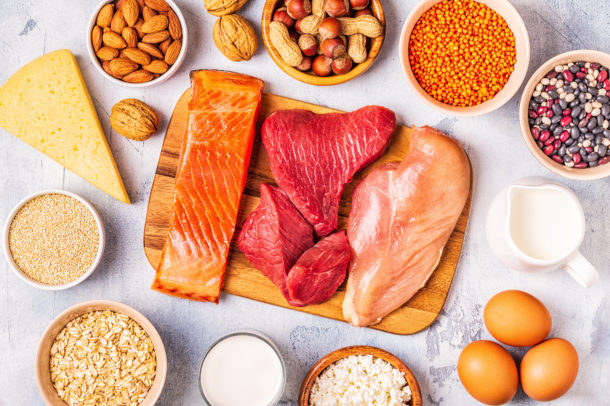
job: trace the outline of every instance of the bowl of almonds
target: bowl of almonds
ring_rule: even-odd
[[[156,403],[163,389],[167,371],[167,362],[164,344],[152,323],[138,311],[122,303],[104,300],[95,300],[81,303],[69,308],[57,316],[45,330],[39,344],[36,361],[36,374],[37,384],[45,404],[52,406],[78,405],[127,405],[150,406]]]
[[[187,26],[182,14],[173,0],[107,0],[101,2],[92,15],[86,37],[88,52],[94,65],[102,75],[115,83],[130,87],[145,87],[161,83],[170,78],[178,69],[184,59],[187,47]]]
[[[343,83],[364,73],[374,62],[380,51],[385,36],[385,17],[380,0],[267,0],[263,10],[262,23],[262,33],[264,44],[273,60],[285,73],[302,82],[315,85],[333,85]]]

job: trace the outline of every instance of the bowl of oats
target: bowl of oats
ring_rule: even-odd
[[[392,354],[379,348],[368,346],[352,346],[339,349],[326,355],[313,366],[306,376],[301,387],[299,399],[299,406],[318,406],[332,404],[344,404],[361,405],[378,404],[418,406],[422,406],[422,397],[417,380],[409,368],[398,358]]]
[[[97,267],[103,255],[105,239],[104,227],[100,216],[93,206],[83,198],[73,193],[61,190],[44,190],[28,196],[20,201],[9,215],[5,224],[3,236],[3,246],[6,259],[10,267],[21,280],[40,289],[51,290],[67,289],[81,283],[91,275]]]
[[[81,405],[127,405],[150,406],[156,403],[162,392],[167,372],[167,361],[164,344],[154,326],[143,314],[126,305],[115,301],[97,300],[82,303],[69,308],[57,316],[46,329],[39,344],[36,361],[36,376],[38,388],[46,404],[52,406]]]

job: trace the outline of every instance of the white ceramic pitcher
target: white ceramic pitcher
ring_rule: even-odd
[[[585,219],[582,207],[578,199],[572,191],[566,187],[541,178],[530,177],[519,180],[500,191],[493,201],[488,211],[486,225],[487,238],[493,252],[508,266],[513,269],[529,273],[546,272],[562,268],[567,271],[581,286],[589,287],[597,281],[599,275],[594,267],[579,251],[585,232]],[[566,201],[557,203],[571,203],[575,213],[574,218],[576,234],[570,236],[569,247],[553,258],[537,258],[525,252],[515,241],[511,227],[514,200],[517,193],[535,192],[546,188],[561,192],[558,196]]]

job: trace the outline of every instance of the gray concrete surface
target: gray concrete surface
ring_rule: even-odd
[[[131,305],[149,317],[165,341],[169,362],[167,382],[159,405],[202,405],[197,383],[199,362],[208,345],[220,336],[235,329],[252,328],[268,334],[280,347],[288,367],[288,381],[282,404],[295,406],[302,378],[317,359],[332,350],[346,345],[365,344],[377,346],[395,353],[410,366],[419,379],[426,405],[477,405],[460,385],[455,366],[460,350],[471,340],[491,337],[482,324],[482,307],[492,295],[506,288],[525,289],[546,302],[554,319],[552,335],[568,339],[578,348],[581,364],[578,379],[569,394],[551,404],[561,406],[609,406],[607,391],[610,380],[610,204],[610,180],[579,182],[562,179],[545,170],[529,153],[522,141],[517,118],[518,94],[500,110],[479,118],[457,119],[440,115],[419,101],[404,81],[398,59],[398,32],[416,0],[384,0],[388,22],[387,37],[379,59],[368,73],[346,84],[327,88],[313,87],[293,80],[275,66],[262,45],[251,62],[233,63],[224,58],[212,43],[211,30],[214,18],[206,13],[201,0],[178,0],[189,26],[190,48],[184,64],[174,78],[161,85],[145,90],[132,90],[111,84],[97,73],[86,54],[85,41],[87,22],[97,1],[7,0],[0,2],[0,82],[4,82],[19,67],[48,51],[67,48],[76,54],[133,203],[129,206],[119,203],[0,129],[0,220],[4,220],[15,203],[28,194],[46,188],[63,188],[80,194],[90,200],[101,213],[107,229],[107,247],[102,264],[92,277],[76,288],[56,293],[37,290],[22,283],[0,259],[0,406],[42,405],[34,380],[34,362],[37,343],[47,324],[62,310],[81,301],[100,298],[117,300]],[[162,133],[143,143],[129,141],[109,129],[110,106],[127,96],[145,100],[161,114],[163,131],[177,98],[189,86],[188,71],[197,68],[227,69],[254,75],[266,80],[266,91],[346,110],[373,103],[384,105],[396,111],[400,122],[411,125],[434,125],[458,138],[465,146],[473,162],[475,185],[471,218],[459,266],[444,310],[432,327],[412,336],[393,335],[259,303],[224,294],[219,306],[176,299],[149,290],[154,273],[143,254],[142,237],[147,201],[163,137]],[[534,277],[509,270],[492,255],[484,236],[484,221],[487,208],[495,193],[512,180],[529,175],[544,176],[570,186],[582,201],[588,222],[582,251],[601,271],[600,283],[589,289],[581,288],[561,271]],[[526,22],[531,38],[532,55],[529,74],[548,58],[568,50],[586,48],[610,52],[610,4],[606,1],[582,0],[512,0]],[[251,0],[241,13],[258,27],[264,0]],[[512,404],[535,405],[520,391]],[[518,359],[524,352],[513,351]]]

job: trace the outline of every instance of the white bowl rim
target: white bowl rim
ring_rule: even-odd
[[[27,196],[17,203],[11,211],[6,220],[4,227],[2,238],[2,243],[4,254],[9,266],[20,279],[30,285],[40,289],[54,291],[68,289],[81,283],[89,277],[97,268],[102,259],[105,246],[105,231],[101,217],[95,208],[84,198],[74,193],[68,191],[57,189],[46,189],[34,193]],[[10,251],[9,242],[9,236],[10,228],[15,216],[22,207],[30,201],[40,196],[48,194],[62,194],[76,199],[85,206],[95,219],[98,228],[99,240],[98,251],[90,268],[78,278],[65,284],[57,285],[44,284],[33,280],[21,271],[13,259]]]
[[[180,21],[182,30],[182,44],[180,53],[176,61],[168,70],[168,71],[157,78],[145,83],[129,83],[115,78],[104,71],[93,49],[91,41],[91,33],[93,28],[96,24],[98,14],[102,7],[110,3],[115,3],[117,0],[101,0],[95,9],[89,21],[85,39],[88,53],[93,65],[102,76],[114,83],[131,88],[144,88],[163,83],[171,77],[177,72],[185,58],[188,45],[188,29],[185,20],[181,11],[177,5],[173,0],[165,0],[170,6],[177,16]]]
[[[463,107],[451,106],[452,110],[443,107],[443,103],[437,101],[427,94],[423,97],[415,86],[419,86],[417,79],[413,76],[414,83],[410,80],[410,76],[413,75],[408,60],[408,53],[405,54],[405,41],[408,41],[407,34],[407,27],[415,18],[419,19],[429,8],[424,8],[423,5],[427,0],[421,0],[412,10],[406,19],[401,30],[399,45],[399,49],[400,61],[404,75],[407,76],[407,82],[418,98],[434,109],[446,115],[458,117],[471,117],[480,116],[489,113],[498,109],[504,105],[518,92],[526,77],[530,61],[531,51],[529,35],[527,28],[520,14],[508,0],[494,0],[496,4],[501,3],[513,12],[516,17],[516,23],[520,31],[524,34],[525,53],[522,57],[526,65],[519,77],[515,76],[513,72],[504,87],[491,99],[478,105],[469,107]],[[516,84],[513,91],[505,91],[507,85],[514,80]],[[494,6],[483,3],[495,11],[506,20],[506,17],[496,11]],[[434,0],[436,4],[443,0]],[[520,62],[518,60],[514,67]],[[422,88],[422,93],[426,93]]]
[[[548,170],[556,174],[569,179],[584,181],[604,179],[610,175],[610,171],[604,171],[599,168],[610,167],[610,163],[592,168],[569,168],[550,159],[550,157],[539,155],[532,149],[530,142],[531,136],[529,123],[522,113],[523,106],[528,104],[532,92],[528,92],[528,89],[536,78],[540,79],[550,71],[561,60],[566,59],[581,60],[589,62],[593,61],[598,62],[603,58],[610,58],[610,54],[599,50],[582,49],[564,52],[556,55],[542,63],[530,77],[527,82],[523,91],[518,108],[519,119],[522,136],[528,150],[535,159]]]
[[[139,311],[129,305],[116,301],[111,300],[97,299],[78,303],[66,309],[53,318],[53,319],[47,326],[41,336],[36,353],[35,364],[36,376],[39,377],[38,361],[41,355],[42,350],[41,345],[44,338],[49,335],[57,322],[65,316],[74,312],[82,308],[91,307],[98,308],[98,310],[109,310],[127,315],[144,329],[153,342],[153,345],[158,366],[159,353],[166,362],[161,374],[156,373],[155,378],[151,386],[154,385],[158,377],[160,380],[160,390],[156,393],[149,392],[144,399],[145,402],[152,393],[152,404],[156,403],[163,391],[167,375],[167,356],[165,346],[162,339],[157,330],[150,320]],[[137,320],[131,315],[125,312],[131,312],[141,319],[141,321]],[[126,309],[125,311],[112,309],[110,307]],[[91,311],[97,310],[84,310],[81,315]],[[37,383],[40,392],[40,383],[37,378]],[[160,346],[154,346],[155,340]]]

